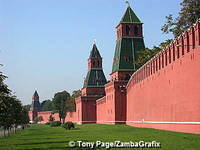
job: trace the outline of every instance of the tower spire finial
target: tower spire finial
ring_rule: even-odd
[[[130,6],[130,4],[128,0],[125,1],[125,2],[128,6],[129,8]]]
[[[96,46],[96,39],[94,39],[94,43]]]

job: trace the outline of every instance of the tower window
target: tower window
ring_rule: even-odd
[[[124,58],[125,62],[129,62],[130,61],[129,56],[124,56]]]
[[[100,66],[100,62],[98,60],[97,62],[98,68]]]
[[[129,25],[126,25],[126,35],[130,35],[130,29]]]
[[[95,66],[95,61],[93,61],[93,66]]]
[[[138,36],[139,32],[138,26],[134,26],[134,35],[137,36]]]

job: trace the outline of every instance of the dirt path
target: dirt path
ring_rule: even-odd
[[[3,136],[4,136],[4,131],[2,130],[0,130],[0,137]],[[10,134],[14,133],[14,128],[10,128],[12,129],[9,131]],[[20,128],[16,128],[16,132],[18,130],[22,130]],[[7,136],[8,132],[8,130],[6,130],[5,133]]]

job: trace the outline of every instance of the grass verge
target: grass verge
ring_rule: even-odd
[[[125,125],[104,125],[91,124],[87,125],[78,125],[75,129],[71,130],[66,130],[61,127],[50,127],[46,125],[33,125],[29,128],[18,132],[17,134],[13,134],[8,137],[4,138],[0,137],[0,150],[50,150],[69,149],[73,149],[71,148],[66,148],[70,140],[76,141],[80,140],[83,141],[94,142],[98,141],[111,142],[117,141],[117,140],[126,142],[133,141],[156,141],[161,143],[161,148],[156,149],[169,150],[195,150],[199,149],[200,145],[200,135],[191,134],[185,133],[181,133],[166,131],[144,128],[136,128]],[[73,148],[75,150],[80,148]],[[139,149],[138,147],[134,149]],[[153,150],[153,148],[150,149]]]

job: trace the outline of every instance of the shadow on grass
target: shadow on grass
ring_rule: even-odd
[[[67,131],[80,130],[80,128],[74,128],[70,130],[65,130]]]
[[[61,147],[48,147],[48,149],[46,148],[27,148],[23,149],[25,148],[19,149],[16,150],[62,150],[63,148],[63,150],[67,148]]]
[[[48,147],[48,150],[67,150],[65,149],[70,150],[91,150],[90,148],[83,148],[73,147],[75,148],[69,147]],[[26,149],[28,148],[24,149],[17,149],[20,150],[47,150],[47,148],[34,148]],[[104,148],[93,148],[92,150],[101,150],[106,149]],[[107,149],[105,150],[109,150],[111,149]]]
[[[17,145],[32,145],[45,144],[49,144],[62,143],[67,143],[70,141],[49,141],[47,142],[33,142],[20,144],[14,144]]]
[[[46,137],[42,138],[29,138],[31,139],[25,138],[18,138],[17,140],[27,141],[40,140],[45,140],[58,139],[63,139],[63,137]]]

